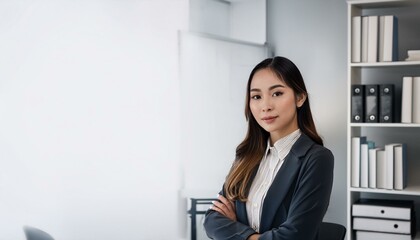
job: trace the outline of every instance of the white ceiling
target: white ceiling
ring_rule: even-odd
[[[225,0],[223,1],[235,3],[236,2],[240,2],[251,1],[249,0]]]

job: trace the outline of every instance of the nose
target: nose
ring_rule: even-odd
[[[272,106],[271,102],[269,98],[265,98],[263,101],[262,111],[264,112],[268,112],[272,110]]]

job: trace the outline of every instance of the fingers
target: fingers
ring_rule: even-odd
[[[225,198],[224,196],[218,195],[218,201],[212,201],[213,205],[211,208],[213,210],[218,212],[226,217],[230,218],[232,220],[236,221],[236,214],[235,207],[234,203]]]
[[[228,199],[221,195],[217,195],[219,196],[217,197],[219,200],[220,201],[227,207],[229,211],[231,211],[235,212],[235,207],[233,202],[228,200]]]
[[[211,208],[211,209],[216,211],[224,215],[225,216],[227,216],[228,212],[227,212],[228,210],[226,206],[222,203],[218,201],[212,201],[213,205]]]

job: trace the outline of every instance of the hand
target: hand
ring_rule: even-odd
[[[250,236],[246,239],[249,240],[258,240],[260,235],[261,234],[254,234]]]
[[[213,210],[218,212],[228,218],[232,220],[232,221],[236,221],[236,211],[234,203],[231,201],[230,201],[223,196],[222,195],[218,195],[218,200],[220,201],[212,201],[213,205],[211,208]]]

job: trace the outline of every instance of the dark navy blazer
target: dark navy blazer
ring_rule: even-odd
[[[260,240],[317,240],[318,229],[328,207],[332,187],[333,179],[334,158],[330,150],[322,146],[317,144],[303,133],[293,146],[290,152],[286,157],[282,166],[275,177],[272,184],[268,190],[262,208],[259,233],[261,233]],[[245,202],[235,201],[237,221],[233,221],[213,210],[208,210],[205,217],[204,225],[207,235],[211,238],[217,240],[244,240],[256,232],[250,227],[248,222]],[[255,170],[253,178],[255,177],[256,171]]]

